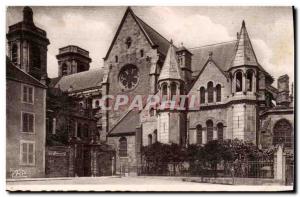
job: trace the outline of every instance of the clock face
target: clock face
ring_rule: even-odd
[[[121,87],[126,90],[130,90],[136,87],[137,84],[139,79],[139,73],[137,67],[134,65],[125,65],[121,70],[119,76],[119,82]]]

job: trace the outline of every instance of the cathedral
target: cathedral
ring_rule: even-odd
[[[238,139],[253,143],[264,148],[284,142],[287,151],[292,151],[294,146],[294,119],[293,92],[290,92],[289,76],[283,75],[277,79],[277,89],[273,86],[275,79],[266,71],[257,58],[248,33],[245,21],[243,21],[236,39],[228,42],[218,43],[189,49],[184,46],[175,46],[171,39],[165,38],[135,14],[132,9],[128,7],[115,34],[104,58],[104,67],[89,71],[91,59],[88,51],[78,46],[70,45],[60,48],[57,56],[58,78],[47,78],[47,46],[49,42],[44,31],[34,26],[32,9],[25,7],[24,12],[24,19],[20,24],[26,23],[27,32],[29,27],[34,28],[34,33],[28,34],[28,37],[19,35],[23,32],[10,29],[7,35],[8,45],[8,58],[20,69],[40,81],[46,82],[48,90],[47,103],[47,134],[55,134],[59,127],[68,127],[68,137],[77,142],[75,156],[78,151],[79,141],[82,146],[83,167],[96,165],[93,159],[93,155],[98,155],[97,151],[103,151],[103,146],[112,153],[111,157],[112,173],[119,173],[121,168],[130,173],[136,174],[135,168],[141,163],[141,148],[156,142],[167,143],[175,143],[185,147],[191,144],[204,144],[211,140],[222,139]],[[108,96],[126,95],[131,98],[137,95],[154,95],[165,96],[169,101],[174,96],[185,95],[189,98],[196,96],[199,101],[199,106],[194,108],[174,109],[167,107],[162,109],[154,107],[150,109],[134,110],[130,109],[114,110],[104,110],[100,108],[101,98]],[[74,108],[81,113],[72,113],[72,118],[63,121],[56,108],[50,109],[48,103],[51,103],[50,93],[57,90],[74,100]],[[99,175],[96,168],[76,174],[80,176]],[[15,28],[24,28],[18,24]],[[105,158],[99,156],[98,161]]]

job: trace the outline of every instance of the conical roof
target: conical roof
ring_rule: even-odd
[[[168,50],[167,55],[164,62],[162,69],[159,76],[158,81],[169,79],[171,79],[182,80],[182,79],[179,66],[177,61],[176,54],[176,50],[171,40],[171,44]]]
[[[234,59],[232,63],[232,67],[235,67],[245,65],[259,66],[258,62],[257,61],[256,56],[253,49],[244,21],[243,20],[241,29],[238,40],[236,52]]]

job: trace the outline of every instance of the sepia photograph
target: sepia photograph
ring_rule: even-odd
[[[10,192],[23,191],[85,191],[180,192],[294,192],[295,188],[295,104],[295,38],[294,31],[295,9],[291,6],[54,6],[9,6],[5,8],[6,22],[5,27],[6,77],[6,190]]]

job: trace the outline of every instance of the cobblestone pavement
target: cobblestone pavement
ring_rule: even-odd
[[[20,190],[30,190],[39,191],[43,190],[50,191],[50,190],[55,191],[77,190],[84,191],[274,191],[293,190],[292,186],[282,186],[274,185],[270,186],[266,185],[256,186],[251,186],[210,184],[204,183],[183,182],[181,177],[140,177],[85,177],[67,178],[45,179],[16,180],[12,181],[7,181],[7,190],[13,191]]]

